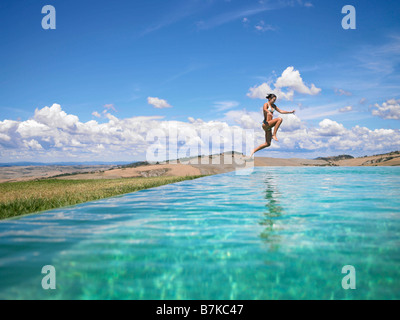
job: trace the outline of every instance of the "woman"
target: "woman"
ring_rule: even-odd
[[[276,135],[279,128],[283,120],[280,117],[273,119],[273,114],[274,110],[275,110],[282,114],[286,114],[295,113],[295,110],[291,111],[292,112],[286,111],[282,111],[274,104],[277,99],[275,94],[270,94],[265,98],[269,100],[265,103],[263,107],[264,119],[262,123],[262,127],[265,132],[266,143],[262,144],[253,150],[250,156],[251,159],[254,153],[271,145],[271,138],[278,141]],[[274,126],[274,131],[272,135],[272,129]]]

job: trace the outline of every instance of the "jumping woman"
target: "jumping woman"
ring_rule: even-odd
[[[290,112],[281,110],[274,104],[277,99],[276,94],[270,94],[265,98],[269,101],[264,104],[263,109],[264,119],[262,123],[262,127],[265,132],[265,136],[266,142],[262,144],[253,150],[250,156],[251,159],[254,153],[271,145],[271,139],[278,141],[276,135],[279,128],[283,120],[280,117],[273,119],[273,114],[274,110],[275,110],[282,114],[294,114],[295,110]],[[274,126],[274,131],[272,135],[272,129]]]

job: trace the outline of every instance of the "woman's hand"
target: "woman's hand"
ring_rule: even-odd
[[[295,114],[295,110],[294,109],[291,113]]]

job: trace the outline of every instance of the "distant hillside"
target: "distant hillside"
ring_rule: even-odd
[[[142,166],[146,166],[150,165],[150,163],[146,161],[140,161],[138,162],[130,163],[118,166],[121,168],[134,168]]]
[[[372,156],[389,156],[396,155],[400,155],[400,151],[391,151],[393,152],[382,154],[377,154]],[[367,157],[369,156],[365,156],[363,157]]]
[[[223,152],[215,154],[204,155],[204,154],[196,156],[180,158],[178,159],[172,159],[165,161],[161,162],[164,164],[166,164],[172,162],[172,163],[177,162],[187,162],[193,159],[205,157],[209,157],[209,158],[213,157],[226,156],[232,155],[233,156],[237,155],[238,156],[243,156],[243,153],[235,151],[226,151],[228,152]]]
[[[87,166],[98,165],[120,165],[130,163],[127,161],[121,161],[111,162],[99,161],[77,162],[53,162],[49,163],[43,162],[31,162],[25,161],[27,162],[16,162],[0,163],[0,167],[24,166],[70,166],[83,165]]]
[[[372,157],[368,157],[368,160],[363,163],[363,165],[375,165],[389,163],[390,160],[393,163],[397,163],[400,158],[400,151],[396,151],[387,154],[383,154],[375,155]]]
[[[314,160],[318,160],[331,161],[336,161],[350,159],[354,159],[354,157],[350,155],[337,155],[339,156],[322,157],[315,158]]]
[[[185,157],[177,159],[171,159],[158,162],[154,162],[142,161],[126,164],[120,166],[120,168],[134,168],[143,166],[147,166],[157,164],[161,164],[178,163],[187,162],[194,159],[198,158],[207,157],[214,157],[231,155],[233,156],[237,155],[239,156],[243,156],[243,153],[242,153],[235,151],[230,151],[221,153],[216,154],[206,155],[201,155],[189,157]]]
[[[330,157],[320,157],[316,159],[323,160],[327,162],[332,165],[339,166],[400,166],[400,151],[393,151],[393,152],[368,156],[358,157],[355,158],[349,155],[342,155]]]

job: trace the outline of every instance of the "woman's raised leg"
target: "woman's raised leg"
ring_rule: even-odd
[[[280,118],[273,119],[276,120],[276,123],[274,127],[274,132],[272,136],[273,139],[277,141],[278,141],[277,136],[276,138],[276,134],[283,120],[283,119],[279,117]]]

